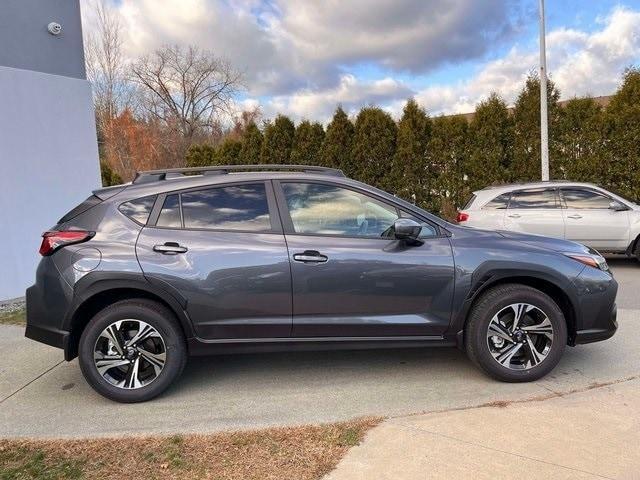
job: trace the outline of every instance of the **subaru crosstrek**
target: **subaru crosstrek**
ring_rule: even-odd
[[[565,347],[607,339],[616,332],[616,283],[604,259],[594,250],[570,241],[520,233],[487,231],[453,225],[405,201],[372,187],[344,177],[339,170],[306,166],[229,166],[141,172],[131,184],[102,188],[67,214],[43,237],[35,284],[27,290],[27,337],[64,349],[65,360],[77,358],[84,377],[97,392],[119,402],[136,402],[151,399],[165,390],[181,373],[189,355],[294,350],[459,346],[485,373],[504,382],[535,381],[556,367]]]

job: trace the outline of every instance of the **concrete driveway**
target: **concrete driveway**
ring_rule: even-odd
[[[144,404],[124,405],[113,403],[94,393],[86,384],[76,362],[61,362],[61,351],[24,339],[22,327],[3,326],[0,331],[0,437],[73,437],[152,433],[201,432],[335,421],[366,415],[400,416],[415,413],[449,410],[499,401],[519,400],[589,389],[596,384],[624,381],[640,375],[640,297],[640,266],[634,262],[613,260],[614,273],[622,284],[620,299],[620,331],[608,342],[570,348],[557,368],[543,380],[528,384],[506,384],[493,381],[474,368],[462,352],[451,349],[302,353],[246,355],[192,359],[180,381],[160,398]]]

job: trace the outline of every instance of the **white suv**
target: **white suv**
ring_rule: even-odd
[[[623,253],[637,256],[640,260],[640,206],[593,184],[555,181],[507,185],[486,188],[475,192],[464,208],[458,213],[457,222],[462,225],[487,229],[517,231],[567,239],[579,242],[602,252],[615,253]]]

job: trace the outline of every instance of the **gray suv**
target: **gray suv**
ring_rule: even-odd
[[[487,374],[502,381],[517,382],[536,380],[555,368],[566,346],[603,340],[616,333],[616,284],[604,260],[596,251],[574,242],[514,232],[495,232],[456,226],[378,189],[344,177],[339,170],[318,167],[269,165],[215,167],[141,172],[131,184],[99,189],[44,234],[35,284],[27,290],[27,337],[64,349],[65,360],[77,358],[87,382],[100,394],[123,403],[149,400],[162,392],[181,374],[189,355],[295,350],[459,346]]]

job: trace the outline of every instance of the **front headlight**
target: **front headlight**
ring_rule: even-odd
[[[604,257],[597,253],[593,254],[571,253],[565,253],[564,255],[582,263],[588,266],[607,272],[609,272],[609,268],[607,263]]]

